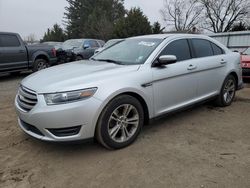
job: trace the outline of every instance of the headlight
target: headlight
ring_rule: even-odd
[[[75,91],[63,92],[58,93],[44,94],[45,102],[46,100],[47,105],[53,105],[66,103],[75,102],[81,100],[86,99],[93,96],[97,89],[98,88],[88,88],[90,89],[79,90]]]

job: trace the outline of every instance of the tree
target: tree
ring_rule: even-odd
[[[199,4],[197,0],[165,0],[164,8],[160,10],[161,13],[163,18],[166,23],[166,25],[173,26],[176,31],[191,31],[195,26],[196,28],[199,23],[201,19],[202,9],[201,4]]]
[[[114,32],[116,37],[120,38],[124,38],[134,36],[149,34],[153,33],[152,32],[151,26],[147,16],[144,15],[140,8],[131,8],[127,13],[125,17],[121,19],[115,24],[115,28]]]
[[[70,38],[82,38],[86,37],[91,38],[97,38],[107,40],[113,37],[113,32],[115,23],[120,19],[124,17],[125,9],[123,4],[123,0],[67,0],[69,5],[66,9],[65,17],[65,21],[67,33]]]
[[[47,29],[47,33],[46,31],[43,37],[42,42],[51,41],[64,42],[62,41],[66,40],[66,36],[63,30],[60,26],[61,25],[56,24],[55,23],[51,29]]]
[[[199,0],[199,1],[202,5],[204,7],[205,13],[204,18],[205,22],[203,25],[204,28],[214,32],[216,33],[219,32],[227,32],[231,30],[234,24],[241,22],[244,22],[247,18],[250,11],[250,1],[248,0]]]
[[[165,28],[161,28],[161,26],[159,22],[158,21],[156,22],[152,25],[152,33],[154,34],[158,34],[162,33]]]
[[[82,5],[81,0],[67,0],[67,1],[69,5],[68,7],[65,7],[66,12],[64,13],[66,20],[65,19],[66,28],[66,32],[69,38],[79,38],[80,34],[81,36],[82,29],[81,31],[81,26],[80,21],[81,23],[82,16],[84,16],[82,10],[81,12]]]

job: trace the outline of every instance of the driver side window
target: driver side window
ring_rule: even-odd
[[[192,58],[188,42],[186,39],[181,39],[174,41],[167,45],[164,50],[160,53],[160,56],[165,55],[175,55],[177,58],[177,62],[187,60]]]

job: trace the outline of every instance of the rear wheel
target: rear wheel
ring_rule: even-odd
[[[43,59],[38,59],[36,60],[35,60],[33,68],[33,72],[34,72],[48,68],[49,66],[47,61]]]
[[[96,137],[99,142],[105,147],[109,149],[119,149],[127,146],[134,142],[140,132],[142,126],[144,122],[144,114],[143,109],[139,101],[135,98],[131,96],[127,95],[121,95],[112,100],[105,108],[100,116],[97,126],[96,131]]]
[[[220,94],[217,99],[216,102],[217,105],[223,107],[231,105],[231,104],[233,101],[235,96],[236,88],[236,81],[233,75],[229,75],[225,80],[221,89],[221,90]]]

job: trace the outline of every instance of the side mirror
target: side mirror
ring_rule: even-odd
[[[154,63],[154,66],[162,66],[170,64],[173,64],[177,62],[177,57],[174,55],[163,55],[159,57],[157,61],[157,62]]]
[[[90,48],[89,44],[84,44],[83,48],[86,49]]]

